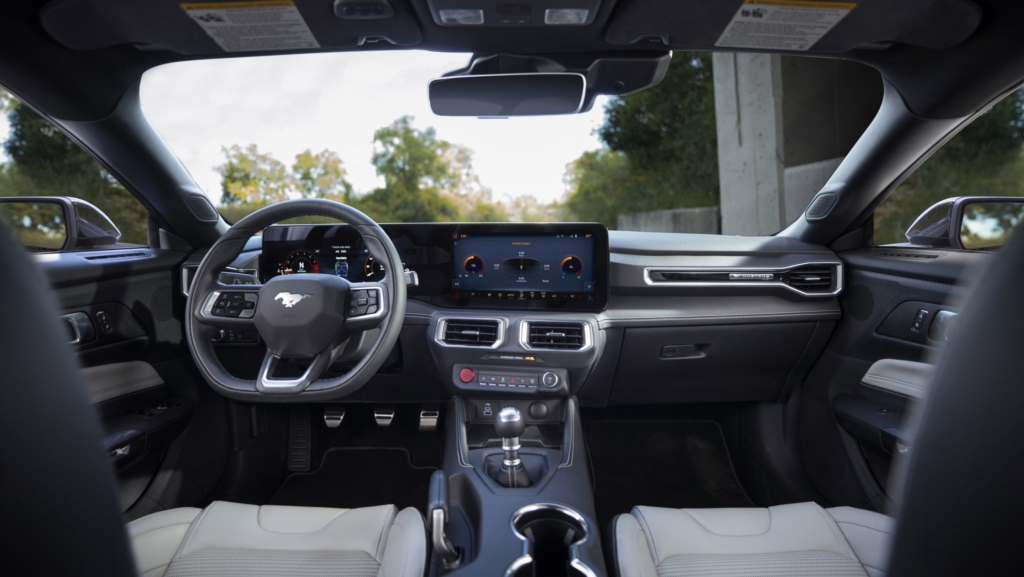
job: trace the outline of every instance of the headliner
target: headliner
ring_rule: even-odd
[[[274,53],[227,54],[184,41],[199,29],[188,21],[189,28],[156,25],[169,6],[177,10],[177,0],[9,0],[0,27],[0,84],[47,116],[67,120],[95,120],[110,114],[120,97],[151,67],[174,61]],[[911,111],[925,118],[950,118],[968,115],[1017,85],[1024,76],[1024,34],[1020,34],[1019,22],[1024,21],[1024,3],[984,0],[904,0],[926,15],[928,26],[912,21],[913,16],[884,0],[862,0],[848,18],[858,15],[853,27],[835,42],[825,42],[840,31],[839,25],[809,51],[792,53],[857,60],[876,67],[903,97]],[[421,42],[404,46],[346,46],[347,41],[323,42],[326,51],[353,51],[408,48],[483,53],[544,54],[618,52],[659,49],[711,50],[723,25],[722,15],[734,13],[741,0],[604,0],[592,25],[577,27],[478,28],[438,26],[431,17],[427,0],[391,0],[393,5],[421,31]],[[113,23],[82,22],[82,10],[89,10],[92,2],[97,6],[135,6],[132,16]],[[164,43],[182,41],[177,50],[193,50],[191,54],[170,50],[141,50],[122,38],[138,42],[157,32],[163,34]],[[646,42],[622,44],[634,32],[640,33],[661,21],[670,46]],[[310,10],[330,9],[331,0],[296,0],[308,22]],[[317,19],[317,26],[350,25],[327,13]],[[89,51],[67,47],[92,40]],[[74,36],[75,27],[94,31],[84,35]],[[846,49],[860,39],[868,45]],[[921,28],[937,29],[931,35],[922,33]],[[958,26],[952,20],[967,22]]]

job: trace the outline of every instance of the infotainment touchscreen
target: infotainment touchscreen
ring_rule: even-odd
[[[600,286],[595,265],[595,239],[592,233],[511,235],[497,234],[475,234],[461,233],[453,234],[452,249],[453,272],[452,281],[452,296],[458,298],[482,299],[595,302],[597,290],[607,290]]]

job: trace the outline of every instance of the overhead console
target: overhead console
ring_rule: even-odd
[[[410,287],[410,297],[448,308],[541,311],[601,311],[607,305],[609,256],[607,229],[601,224],[502,224],[386,224],[382,226],[395,243],[406,270],[416,272],[420,285]],[[348,225],[279,225],[265,229],[259,275],[264,282],[278,275],[303,274],[331,274],[356,282],[381,280],[389,273],[368,251],[357,231]]]

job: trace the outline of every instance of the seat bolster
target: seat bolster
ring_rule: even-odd
[[[201,511],[197,508],[179,508],[154,513],[129,523],[127,527],[134,553],[137,572],[143,577],[157,577],[162,576],[179,547],[191,524]]]
[[[884,577],[888,563],[889,554],[895,530],[895,519],[879,513],[850,507],[839,507],[826,510],[836,522],[856,556],[871,577]]]
[[[647,536],[635,516],[627,514],[616,516],[613,522],[613,553],[615,557],[615,564],[618,569],[619,577],[657,577],[656,561],[650,549]]]
[[[424,520],[422,514],[416,509],[411,507],[402,510],[395,517],[387,533],[380,569],[378,575],[382,577],[419,577],[423,574],[427,556],[427,541]]]

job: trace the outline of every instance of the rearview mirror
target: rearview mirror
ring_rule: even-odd
[[[967,250],[993,250],[1005,244],[1016,226],[1024,219],[1024,197],[954,197],[935,204],[919,216],[904,235],[911,244],[940,248],[946,247]]]
[[[583,106],[586,92],[586,79],[581,73],[551,73],[498,74],[444,77],[432,80],[429,86],[429,97],[432,111],[439,116],[497,117],[554,115],[578,113]]]
[[[122,234],[108,217],[93,205],[80,199],[68,197],[41,197],[0,197],[0,219],[6,226],[10,227],[26,249],[35,252],[44,252],[88,248],[115,244]]]

